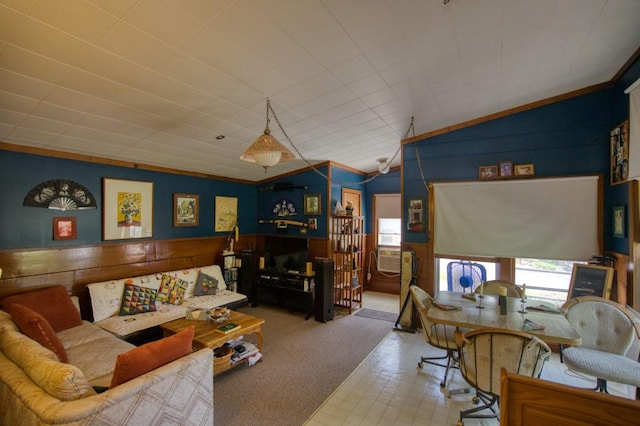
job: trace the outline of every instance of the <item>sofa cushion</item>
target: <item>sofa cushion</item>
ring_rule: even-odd
[[[194,292],[194,296],[213,295],[217,294],[218,284],[218,280],[200,271],[198,275]]]
[[[42,346],[35,341],[20,332],[11,330],[5,330],[2,337],[2,349],[5,355],[14,363],[21,368],[30,379],[47,393],[56,398],[65,401],[76,400],[96,393],[80,369],[72,365],[59,362],[55,354],[50,350]]]
[[[42,315],[49,323],[55,332],[57,332],[82,324],[80,313],[76,308],[63,286],[55,286],[42,289],[11,295],[2,300],[2,305],[5,310],[9,311],[9,306],[15,302],[30,309]]]
[[[59,361],[66,363],[68,360],[66,352],[61,342],[51,326],[43,316],[32,310],[17,303],[14,303],[9,306],[9,312],[21,332],[55,353]]]
[[[124,316],[147,312],[151,312],[156,310],[155,297],[156,299],[156,290],[138,286],[133,284],[125,284],[124,287],[121,304],[119,315]]]
[[[173,335],[154,342],[148,343],[123,354],[118,355],[113,375],[110,386],[111,388],[135,378],[188,354],[192,352],[192,343],[195,331],[195,327],[191,326]]]

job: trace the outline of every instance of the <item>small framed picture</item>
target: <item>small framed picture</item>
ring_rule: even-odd
[[[77,234],[76,217],[53,217],[53,240],[73,240],[77,239]]]
[[[613,238],[625,238],[625,225],[626,227],[625,218],[625,206],[614,206],[613,209]]]
[[[498,175],[498,170],[497,166],[493,165],[494,166],[480,166],[478,172],[478,178],[481,179],[493,179],[497,177]]]
[[[500,177],[508,177],[513,176],[513,163],[509,161],[502,161],[504,162],[499,162],[498,167],[498,169]]]
[[[321,194],[317,193],[318,194],[304,194],[304,215],[321,215]]]
[[[534,164],[520,164],[514,166],[514,174],[517,176],[533,176],[534,174]]]
[[[173,212],[173,227],[195,227],[199,225],[199,195],[195,194],[188,194],[174,193]]]
[[[311,230],[316,230],[317,228],[317,218],[309,218],[308,221],[308,228]]]

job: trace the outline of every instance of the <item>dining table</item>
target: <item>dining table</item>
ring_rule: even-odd
[[[524,331],[536,336],[547,343],[558,344],[572,346],[581,344],[582,340],[580,335],[565,317],[560,309],[545,301],[516,297],[506,297],[506,314],[501,314],[498,295],[486,294],[481,297],[476,293],[439,292],[432,306],[427,312],[427,318],[434,323],[455,326],[461,329],[478,329],[491,328]]]

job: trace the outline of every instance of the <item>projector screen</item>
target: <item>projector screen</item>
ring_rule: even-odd
[[[435,252],[440,255],[468,255],[516,258],[531,258],[584,261],[600,253],[598,236],[599,176],[586,176],[569,178],[506,180],[501,181],[441,183],[433,183],[434,211],[434,236]]]

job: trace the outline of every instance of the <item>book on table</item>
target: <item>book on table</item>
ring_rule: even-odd
[[[241,327],[239,324],[233,323],[230,323],[217,327],[217,331],[218,331],[225,334],[229,333],[238,329]]]

